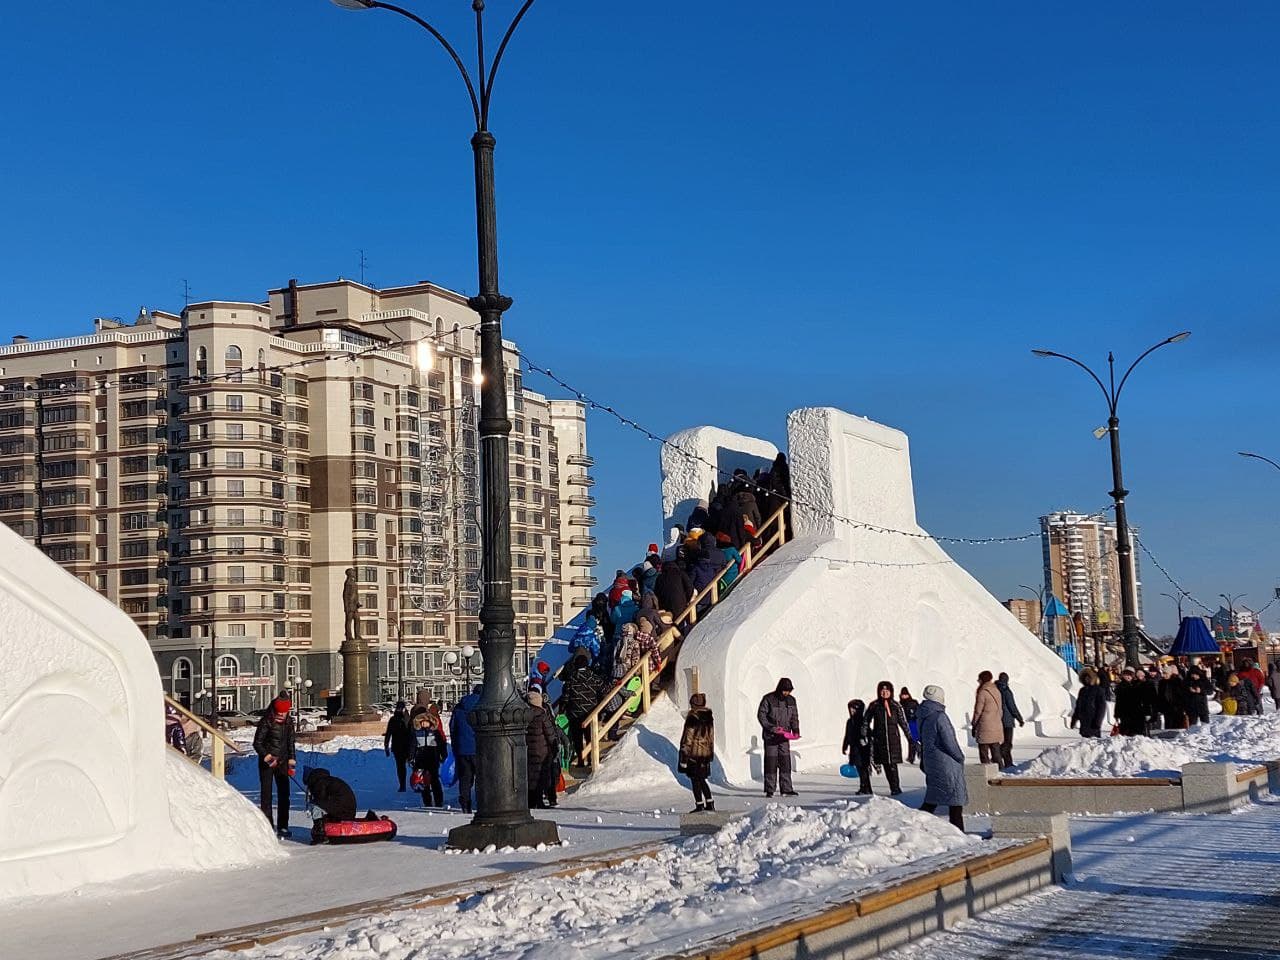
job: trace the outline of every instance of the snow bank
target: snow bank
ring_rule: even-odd
[[[1183,764],[1195,762],[1217,762],[1232,763],[1242,768],[1255,767],[1268,760],[1280,758],[1280,714],[1273,713],[1258,717],[1224,716],[1211,718],[1210,724],[1165,737],[1115,737],[1088,739],[1048,749],[1033,760],[1019,766],[1012,776],[1043,777],[1177,777]]]
[[[652,794],[669,794],[684,788],[684,783],[677,778],[678,752],[684,718],[670,698],[663,696],[653,701],[649,714],[628,730],[622,741],[610,751],[597,774],[591,777],[573,794],[575,802],[599,803],[626,799],[632,803],[646,804]]]
[[[167,750],[165,776],[170,804],[170,816],[179,848],[187,869],[202,870],[249,866],[286,858],[268,822],[259,809],[228,784],[211,776],[175,751]]]
[[[818,903],[908,873],[924,859],[967,853],[982,844],[941,820],[879,796],[862,803],[846,801],[818,811],[773,804],[731,822],[718,833],[662,848],[656,856],[564,878],[535,878],[446,907],[391,913],[364,919],[324,934],[308,934],[223,957],[240,958],[394,960],[428,955],[439,960],[484,957],[488,960],[574,960],[587,957],[662,956],[711,938],[766,923],[801,903]]]
[[[269,852],[257,844],[261,822],[251,822],[252,808],[225,790],[215,802],[199,780],[202,771],[174,769],[185,761],[165,746],[162,690],[154,656],[128,615],[0,524],[0,900],[52,894],[147,872],[256,861],[280,855],[277,844]],[[215,813],[213,808],[223,801],[232,805]]]

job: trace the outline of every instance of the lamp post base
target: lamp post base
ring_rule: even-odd
[[[508,823],[493,823],[473,822],[449,830],[447,841],[447,849],[482,851],[490,847],[501,849],[505,847],[513,848],[559,845],[558,825],[553,821],[540,821],[531,818],[524,822]]]

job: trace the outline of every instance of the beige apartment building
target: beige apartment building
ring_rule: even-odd
[[[375,700],[428,688],[438,699],[453,700],[478,676],[479,654],[469,663],[460,655],[477,644],[480,572],[477,316],[458,293],[427,283],[381,290],[343,280],[273,289],[264,303],[193,302],[182,315],[143,310],[132,324],[99,318],[86,336],[37,341],[20,338],[0,351],[0,519],[133,616],[155,651],[165,689],[184,702],[226,710],[262,708],[277,687],[292,684],[312,704],[341,687],[342,586],[347,568],[355,568],[361,591],[359,629],[370,644]],[[595,587],[590,485],[584,405],[524,390],[515,345],[508,343],[513,575],[518,670],[558,625],[588,603]]]
[[[1099,515],[1083,515],[1069,511],[1059,511],[1040,518],[1042,539],[1043,575],[1048,588],[1074,614],[1080,613],[1088,635],[1119,634],[1122,628],[1120,570],[1116,546],[1116,527]],[[1046,642],[1061,643],[1072,638],[1058,635],[1068,630],[1066,618],[1047,618],[1045,625]],[[1144,618],[1136,547],[1132,555],[1134,589],[1139,626]]]
[[[1039,637],[1041,633],[1041,622],[1043,614],[1041,601],[1036,599],[1012,598],[1002,602],[1003,606],[1030,632]]]

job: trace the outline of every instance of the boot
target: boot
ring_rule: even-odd
[[[705,806],[705,812],[715,812],[715,807],[714,800],[707,800]]]
[[[696,803],[695,808],[690,812],[694,814],[704,812],[705,808],[703,803],[700,801]]]

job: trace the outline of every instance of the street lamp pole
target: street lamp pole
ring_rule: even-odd
[[[382,0],[332,0],[338,6],[350,10],[381,9],[397,13],[422,27],[443,47],[460,72],[468,94],[476,127],[471,139],[475,185],[479,287],[468,303],[480,316],[481,394],[479,433],[481,457],[483,603],[479,615],[484,677],[480,702],[470,718],[477,737],[478,778],[476,815],[472,823],[451,829],[447,843],[451,848],[470,849],[559,843],[555,822],[533,820],[528,811],[525,739],[529,710],[516,689],[511,664],[515,647],[514,614],[511,597],[510,508],[508,440],[512,425],[507,416],[505,364],[501,320],[513,300],[500,292],[498,274],[494,157],[495,139],[488,128],[489,107],[496,74],[510,39],[535,0],[524,0],[502,36],[491,63],[486,63],[484,40],[484,0],[471,0],[475,18],[477,71],[474,80],[457,51],[437,29],[415,13]]]
[[[1163,591],[1160,595],[1167,597],[1175,602],[1177,610],[1177,619],[1180,626],[1183,617],[1182,616],[1182,596],[1171,594]]]
[[[1065,360],[1084,370],[1098,385],[1107,401],[1109,414],[1107,429],[1110,440],[1113,487],[1110,493],[1114,503],[1117,535],[1117,554],[1119,569],[1122,615],[1122,637],[1127,666],[1139,666],[1139,635],[1131,537],[1127,518],[1126,497],[1128,493],[1123,484],[1119,431],[1118,404],[1123,387],[1134,369],[1150,354],[1161,347],[1182,341],[1190,337],[1190,331],[1183,331],[1165,339],[1146,350],[1127,369],[1117,385],[1113,352],[1108,353],[1109,380],[1107,385],[1088,365],[1075,358],[1055,351],[1035,349],[1031,352],[1038,357],[1052,357]]]
[[[1037,588],[1033,586],[1019,583],[1019,587],[1032,593],[1040,606],[1040,618],[1037,627],[1037,637],[1044,643],[1044,611],[1043,588]]]
[[[1244,598],[1245,594],[1231,596],[1225,593],[1220,593],[1219,597],[1225,600],[1227,604],[1228,616],[1228,628],[1230,632],[1230,639],[1234,643],[1238,637],[1238,633],[1234,613],[1234,603]]]

